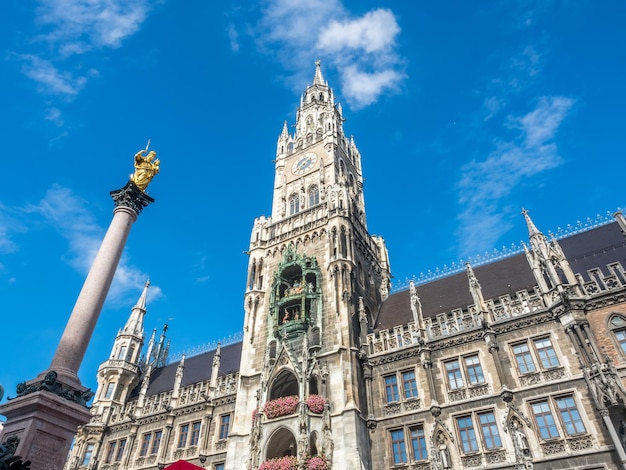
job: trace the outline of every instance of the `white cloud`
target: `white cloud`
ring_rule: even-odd
[[[63,72],[57,69],[50,61],[42,59],[34,55],[23,55],[19,57],[23,60],[22,70],[25,75],[39,84],[40,91],[55,94],[72,96],[78,94],[80,90],[84,87],[86,81],[85,77],[74,78],[70,72]]]
[[[238,38],[239,36],[237,31],[234,25],[231,24],[227,29],[227,31],[232,52],[238,52],[240,48],[240,46],[238,42]]]
[[[503,234],[510,228],[503,220],[502,213],[508,213],[511,209],[504,206],[505,198],[518,186],[528,178],[560,165],[562,160],[558,153],[557,147],[553,140],[561,123],[573,105],[573,100],[565,97],[542,97],[534,110],[521,117],[510,117],[512,127],[519,130],[519,134],[513,140],[497,144],[496,149],[484,160],[471,162],[462,168],[462,177],[458,184],[459,200],[462,210],[459,216],[461,229],[459,234],[462,256],[464,256],[493,247]]]
[[[35,21],[40,28],[39,33],[30,44],[31,53],[14,55],[22,62],[22,70],[25,75],[37,83],[39,92],[67,97],[76,96],[85,86],[89,77],[97,74],[96,69],[82,65],[90,59],[83,58],[80,65],[69,65],[67,59],[72,56],[80,55],[85,56],[88,52],[104,48],[119,48],[125,39],[137,32],[147,17],[149,9],[148,0],[39,0],[35,13]],[[40,51],[33,52],[36,46],[40,46]],[[59,120],[49,119],[58,125]]]
[[[348,66],[342,72],[342,87],[344,96],[351,102],[354,108],[360,108],[365,107],[373,103],[385,90],[395,88],[403,77],[403,75],[393,70],[384,70],[372,73],[367,73],[358,69],[356,66]]]
[[[11,210],[1,203],[0,204],[0,253],[11,253],[17,251],[19,248],[13,239],[14,234],[26,231],[25,230],[24,225],[20,222],[19,222],[15,216],[11,214]]]
[[[54,186],[46,192],[44,198],[36,205],[27,207],[27,212],[41,215],[47,223],[69,242],[69,263],[78,271],[85,274],[89,271],[105,234],[105,229],[97,224],[85,201],[73,194],[70,189],[59,186]],[[108,296],[109,300],[126,302],[129,296],[134,296],[141,290],[148,276],[138,268],[130,264],[125,254],[120,261]],[[152,285],[150,289],[151,298],[155,299],[164,295],[157,285]]]
[[[147,17],[148,5],[146,0],[40,0],[40,4],[37,10],[37,22],[51,29],[45,36],[47,41],[58,45],[62,56],[84,53],[94,47],[104,47],[115,48],[120,47],[124,39],[138,31],[139,27]]]
[[[325,51],[336,53],[348,49],[370,53],[381,51],[386,51],[394,45],[395,39],[400,30],[392,11],[384,9],[379,9],[367,13],[359,18],[340,21],[334,20],[320,31],[317,47]]]
[[[302,82],[310,78],[310,69],[303,70],[302,64],[321,58],[327,68],[334,67],[342,78],[341,94],[353,108],[360,108],[373,103],[385,93],[396,90],[404,78],[403,61],[397,51],[396,39],[400,32],[400,27],[392,11],[388,9],[376,9],[359,16],[353,16],[339,0],[314,0],[305,3],[298,0],[269,0],[263,10],[257,33],[260,47],[279,60],[292,77],[297,90],[301,92]]]

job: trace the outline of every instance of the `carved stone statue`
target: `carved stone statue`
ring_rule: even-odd
[[[159,159],[154,160],[156,153],[155,151],[151,151],[146,155],[147,150],[142,150],[137,152],[134,158],[135,173],[130,178],[140,190],[145,192],[148,185],[156,174],[159,173],[160,167],[160,163]]]
[[[522,426],[518,419],[513,418],[510,423],[511,436],[514,442],[515,448],[523,457],[528,457],[530,454],[530,450],[527,438]]]
[[[437,437],[438,451],[438,455],[442,470],[443,469],[448,469],[452,468],[451,463],[451,459],[449,451],[446,442],[445,436],[443,432],[439,432]]]

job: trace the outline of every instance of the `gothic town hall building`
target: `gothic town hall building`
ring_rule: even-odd
[[[342,112],[317,63],[313,84],[307,87],[296,113],[295,133],[291,134],[286,122],[278,139],[271,216],[255,219],[250,240],[242,340],[166,365],[164,336],[152,336],[143,355],[146,288],[113,343],[111,354],[99,367],[91,421],[79,429],[66,470],[160,469],[180,459],[211,470],[377,470],[517,469],[626,469],[626,388],[626,221],[620,212],[604,223],[559,239],[545,236],[525,211],[519,222],[528,225],[529,239],[524,251],[427,282],[410,284],[409,289],[390,294],[390,263],[384,240],[367,232],[361,157],[353,138],[344,136]]]

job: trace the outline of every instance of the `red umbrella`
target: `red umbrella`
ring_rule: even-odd
[[[166,469],[163,470],[198,470],[196,469],[204,470],[203,467],[200,467],[196,465],[190,463],[184,460],[179,460],[164,468]]]

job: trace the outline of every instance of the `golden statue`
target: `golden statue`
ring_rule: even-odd
[[[147,148],[136,153],[134,160],[135,173],[130,178],[140,190],[145,191],[148,185],[156,174],[159,173],[160,162],[159,159],[154,160],[156,153],[154,150],[147,153]]]

